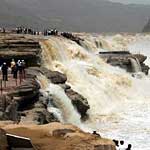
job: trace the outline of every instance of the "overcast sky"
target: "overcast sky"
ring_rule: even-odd
[[[141,4],[150,4],[150,0],[109,0],[111,1],[124,3],[128,3]]]

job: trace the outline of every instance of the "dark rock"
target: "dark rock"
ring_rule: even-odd
[[[42,74],[48,78],[52,83],[57,84],[64,84],[67,80],[67,79],[66,75],[63,74],[57,71],[52,71],[42,67],[40,68],[36,67],[32,67],[28,69],[27,75],[30,74],[28,75],[32,74],[33,78],[35,76],[37,76],[37,74]]]
[[[18,121],[23,120],[19,117],[23,117],[27,118],[27,121],[30,122],[34,122],[37,124],[44,124],[52,122],[58,122],[58,119],[52,113],[48,112],[47,108],[49,103],[50,98],[45,97],[39,92],[40,86],[38,82],[36,81],[36,77],[41,74],[48,75],[51,80],[55,83],[62,83],[66,81],[66,80],[65,76],[59,73],[56,73],[56,71],[53,75],[53,72],[43,68],[34,67],[26,70],[27,75],[26,77],[26,81],[23,82],[23,84],[17,87],[12,91],[8,93],[7,100],[6,98],[7,104],[5,110],[3,110],[4,114],[1,114],[2,116],[1,118],[3,118],[3,115],[4,115],[4,120],[9,120]],[[58,77],[54,78],[56,77],[52,77],[56,75]],[[23,113],[25,115],[20,115]],[[69,87],[67,86],[66,85],[67,88],[66,89]]]
[[[51,80],[52,83],[57,84],[64,84],[67,80],[67,79],[66,75],[63,74],[57,71],[51,71],[44,68],[41,69],[44,75],[50,80]]]
[[[17,62],[17,60],[24,59],[26,63],[27,66],[39,66],[40,58],[41,48],[39,42],[35,40],[27,38],[28,37],[23,36],[21,37],[17,35],[8,35],[6,36],[1,36],[0,39],[0,64],[5,61],[6,62],[9,64],[10,63],[12,58],[14,58]]]
[[[1,95],[0,99],[1,105],[3,109],[1,109],[0,110],[2,110],[3,114],[1,112],[2,117],[0,117],[1,120],[6,120],[19,121],[20,119],[19,111],[23,111],[29,109],[31,109],[33,105],[37,100],[38,102],[38,98],[40,86],[38,82],[36,81],[36,77],[34,77],[29,74],[28,73],[28,77],[26,77],[26,79],[23,83],[7,93],[7,95],[3,95],[3,98]]]
[[[8,146],[7,140],[6,133],[3,129],[0,129],[0,150],[7,150]]]
[[[150,67],[148,65],[142,64],[141,63],[142,71],[143,72],[147,75],[149,74],[149,71]]]
[[[65,91],[68,97],[72,100],[72,104],[76,107],[78,111],[81,115],[81,118],[84,119],[87,117],[87,111],[90,107],[88,103],[87,98],[86,100],[83,96],[76,92],[71,89],[68,89]]]
[[[148,57],[141,54],[133,54],[132,56],[138,59],[140,63],[143,63],[147,58]]]
[[[14,121],[18,121],[19,120],[18,109],[18,105],[17,101],[12,101],[7,107],[5,111],[5,119]]]
[[[0,120],[3,120],[4,116],[4,112],[0,111]]]
[[[44,97],[40,96],[39,99],[39,103],[42,104],[46,109],[49,103],[49,99],[48,98],[43,96]]]
[[[142,72],[143,72],[147,75],[148,75],[149,69],[149,67],[144,64],[144,62],[147,58],[147,57],[141,54],[135,54],[127,53],[119,51],[120,52],[114,51],[116,52],[106,52],[106,54],[104,53],[105,54],[101,53],[100,56],[108,61],[106,62],[113,66],[119,66],[119,67],[124,69],[129,72],[135,72],[134,67],[133,69],[131,59],[135,59],[137,62],[137,60],[139,61],[139,65],[141,65]]]
[[[70,86],[66,84],[59,84],[59,86],[60,86],[65,90],[71,89],[71,86]]]
[[[33,118],[34,121],[38,123],[36,124],[41,124],[39,125],[46,124],[52,122],[59,122],[57,118],[55,117],[53,113],[48,112],[45,108],[35,108],[31,111],[34,111],[32,113],[34,117]]]

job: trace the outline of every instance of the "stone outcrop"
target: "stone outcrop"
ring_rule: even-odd
[[[37,79],[37,76],[41,74],[47,77],[48,80],[54,84],[64,85],[66,86],[65,81],[66,83],[67,79],[66,75],[56,71],[52,71],[45,68],[39,67],[40,60],[41,48],[39,43],[39,39],[31,39],[30,36],[23,35],[7,34],[5,35],[1,34],[0,37],[0,64],[4,62],[4,61],[8,63],[8,65],[13,57],[16,61],[20,59],[24,59],[27,65],[28,66],[32,66],[32,67],[27,69],[26,72],[26,79],[21,85],[16,87],[12,90],[7,93],[8,94],[2,95],[0,97],[0,120],[12,120],[17,122],[21,120],[21,122],[25,121],[37,124],[43,124],[55,121],[59,120],[51,113],[47,111],[48,102],[45,98],[45,97],[40,96],[40,91],[39,93],[40,86],[36,79]],[[77,109],[80,113],[82,117],[85,116],[86,112],[89,107],[86,100],[79,94],[75,92],[66,91],[68,92],[67,96],[71,99],[73,104]],[[64,91],[65,90],[69,87],[65,87]]]
[[[1,126],[1,124],[0,123],[0,127],[4,129],[7,132],[11,134],[17,135],[30,138],[32,143],[34,147],[36,147],[41,150],[47,150],[51,149],[56,150],[82,150],[116,150],[115,147],[114,143],[110,140],[99,137],[95,135],[89,134],[91,133],[86,133],[82,131],[78,128],[72,125],[64,125],[60,123],[50,123],[50,124],[38,126],[36,125],[27,125],[29,126],[23,125],[16,125],[15,127],[12,125]]]
[[[35,105],[32,106],[32,109],[23,111],[24,118],[23,116],[20,123],[27,124],[40,124],[38,125],[46,124],[52,122],[59,122],[59,121],[54,115],[54,114],[49,112],[47,108],[48,107],[49,99],[46,98],[41,95],[40,95],[37,102],[33,104]]]
[[[72,101],[72,103],[76,108],[81,115],[81,117],[83,120],[86,119],[87,115],[87,113],[86,115],[87,111],[90,107],[88,103],[87,98],[86,100],[83,96],[76,92],[71,89],[66,89],[65,91],[67,95]]]
[[[52,71],[42,67],[38,68],[40,67],[31,67],[27,70],[30,72],[31,72],[32,76],[37,76],[37,74],[42,74],[48,78],[52,83],[57,84],[62,84],[66,82],[67,80],[67,79],[66,75],[63,74],[57,71]]]
[[[47,108],[48,106],[49,100],[44,97],[40,92],[40,84],[37,80],[37,76],[41,75],[41,74],[45,76],[51,83],[60,85],[64,90],[68,96],[71,100],[73,104],[81,115],[81,118],[84,119],[87,117],[86,113],[89,107],[87,100],[82,96],[76,92],[70,89],[72,88],[65,84],[67,80],[66,75],[56,71],[52,71],[42,67],[39,67],[41,50],[38,37],[37,39],[26,35],[6,34],[0,34],[0,65],[5,61],[9,65],[13,57],[16,61],[24,59],[26,63],[29,68],[26,71],[26,79],[22,83],[22,84],[15,87],[6,93],[0,96],[0,120],[11,120],[17,122],[21,121],[21,123],[25,122],[29,123],[38,124],[45,124],[50,122],[59,121],[52,113],[48,112]]]
[[[40,91],[40,86],[37,80],[37,76],[41,75],[42,74],[48,78],[52,83],[57,84],[62,87],[72,102],[72,103],[81,115],[81,119],[83,120],[87,118],[87,111],[90,107],[89,108],[88,101],[83,96],[76,92],[71,89],[71,87],[65,84],[67,77],[63,74],[58,72],[54,72],[46,69],[46,68],[35,67],[31,67],[26,70],[26,79],[23,83],[7,93],[6,95],[1,96],[0,115],[0,120],[12,120],[16,122],[31,124],[46,124],[50,122],[54,122],[59,121],[54,114],[48,111],[48,106],[50,99],[46,97],[44,97]],[[53,97],[53,103],[55,107],[55,97]]]
[[[3,95],[3,99],[1,99],[1,100],[5,106],[3,108],[3,119],[5,120],[9,120],[18,121],[20,118],[19,112],[23,111],[24,110],[29,108],[32,104],[38,100],[38,98],[40,86],[36,80],[37,79],[33,78],[28,74],[25,81],[20,85],[15,88],[7,93],[6,95]]]
[[[42,74],[48,78],[52,83],[57,84],[62,87],[67,95],[72,101],[72,103],[76,108],[81,115],[82,120],[83,119],[86,119],[87,115],[87,110],[91,107],[89,107],[87,99],[83,97],[83,96],[76,92],[72,90],[70,86],[65,84],[66,80],[67,82],[67,77],[63,74],[55,71],[51,71],[45,68],[42,68],[32,67],[27,71],[31,72],[32,76],[36,76],[38,74]],[[55,98],[53,98],[53,101],[55,101]]]
[[[126,51],[113,51],[111,52],[102,52],[98,53],[101,55],[99,56],[106,60],[106,62],[112,65],[113,66],[119,66],[119,67],[124,69],[129,72],[134,72],[135,70],[133,68],[132,64],[131,59],[135,59],[133,60],[138,61],[137,64],[138,62],[141,68],[141,71],[147,75],[148,75],[149,70],[149,66],[148,66],[144,63],[147,58],[147,57],[141,54],[131,54],[130,52]]]
[[[40,58],[41,48],[39,43],[38,40],[32,39],[26,36],[26,37],[22,35],[14,35],[9,34],[5,35],[1,35],[0,38],[0,63],[1,65],[4,61],[8,63],[8,64],[10,63],[12,58],[16,59],[14,60],[24,59],[28,67],[29,66],[36,66],[40,65]]]
[[[42,71],[45,75],[52,83],[57,84],[62,84],[66,82],[67,80],[67,79],[66,75],[65,75],[61,73],[60,72],[47,70],[43,68]]]
[[[0,130],[0,150],[7,150],[8,145],[7,140],[6,134],[5,130],[1,129]]]

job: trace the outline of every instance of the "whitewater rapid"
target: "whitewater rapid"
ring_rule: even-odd
[[[90,106],[90,110],[88,111],[89,119],[84,123],[84,127],[90,131],[97,130],[102,136],[110,138],[120,139],[132,144],[134,150],[149,150],[150,144],[150,133],[149,135],[150,129],[149,125],[150,123],[150,119],[149,115],[150,111],[150,92],[148,91],[150,86],[150,77],[143,75],[142,79],[133,78],[130,74],[123,70],[117,67],[113,67],[107,64],[97,55],[99,51],[108,50],[126,50],[128,49],[132,52],[136,52],[148,55],[148,58],[146,63],[150,66],[150,54],[149,50],[150,46],[149,39],[150,41],[150,36],[137,34],[133,35],[124,34],[124,35],[119,34],[115,35],[86,35],[81,35],[82,39],[84,37],[85,41],[86,42],[82,43],[83,48],[74,42],[60,37],[52,37],[48,40],[42,43],[43,51],[43,65],[49,69],[56,70],[66,74],[68,79],[67,82],[73,89],[82,95],[87,99]],[[62,117],[63,115],[65,122],[75,124],[80,127],[79,116],[75,109],[72,107],[71,103],[61,88],[53,85],[49,84],[48,90],[57,97],[61,101],[57,101],[61,104]],[[67,110],[71,112],[66,112],[67,107],[72,109]],[[71,117],[66,115],[71,113]]]

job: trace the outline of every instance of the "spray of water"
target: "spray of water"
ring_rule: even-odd
[[[80,120],[80,116],[75,109],[72,104],[71,101],[66,95],[64,91],[60,86],[52,84],[53,83],[50,83],[48,88],[47,89],[48,92],[55,97],[55,103],[58,107],[63,113],[62,112],[64,122],[68,123],[72,123],[76,125],[80,125],[81,124]]]
[[[121,34],[113,35],[97,35],[95,36],[87,34],[81,36],[85,38],[85,43],[82,43],[83,47],[81,47],[74,42],[61,38],[52,37],[48,40],[42,43],[43,51],[43,65],[49,69],[56,70],[62,72],[66,74],[68,79],[68,84],[70,84],[74,90],[78,92],[86,98],[87,98],[90,106],[89,114],[90,118],[84,125],[88,127],[96,129],[100,131],[102,135],[108,136],[114,138],[122,138],[130,142],[134,145],[134,150],[140,150],[144,148],[144,150],[148,150],[149,148],[148,143],[145,147],[145,139],[149,139],[149,133],[150,129],[148,125],[150,122],[149,116],[150,110],[148,109],[150,105],[149,98],[150,100],[150,94],[148,90],[150,86],[150,82],[149,77],[143,76],[142,80],[134,78],[122,69],[116,67],[112,67],[107,64],[96,55],[94,54],[97,52],[104,49],[109,50],[125,50],[129,49],[131,51],[137,52],[141,49],[141,53],[148,55],[148,59],[147,63],[150,63],[149,55],[150,57],[149,49],[150,45],[149,43],[150,35],[141,35],[137,34],[133,35],[126,34],[122,35]],[[50,85],[49,89],[52,89],[50,94],[54,94],[59,100],[60,110],[64,111],[63,117],[67,120],[72,123],[78,124],[79,117],[75,112],[73,108],[70,109],[71,104],[63,90],[56,86]],[[67,114],[73,112],[72,116],[77,116],[72,119]],[[137,66],[133,66],[136,70],[140,70]],[[95,41],[101,44],[96,45]]]

